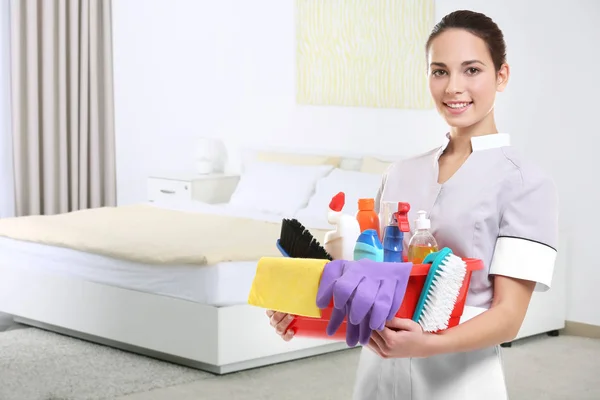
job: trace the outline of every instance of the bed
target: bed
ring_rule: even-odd
[[[289,342],[282,341],[268,324],[265,310],[248,305],[246,301],[254,275],[257,259],[213,262],[200,266],[187,263],[159,265],[79,248],[9,236],[0,234],[0,311],[14,316],[17,322],[219,374],[223,374],[340,350],[348,348],[344,342],[306,338],[296,338]],[[349,163],[332,157],[290,160],[288,156],[285,163],[278,159],[261,159],[245,170],[228,203],[215,205],[193,202],[176,206],[155,204],[151,206],[171,211],[234,218],[243,216],[257,221],[280,222],[283,217],[296,217],[317,233],[329,227],[325,219],[328,198],[341,189],[347,192],[349,213],[355,212],[358,197],[373,196],[380,182],[380,171],[361,169],[370,166],[354,159]]]

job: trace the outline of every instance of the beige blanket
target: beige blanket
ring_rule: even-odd
[[[125,206],[97,208],[50,216],[34,216],[0,219],[0,236],[72,249],[127,260],[151,264],[183,264],[206,265],[230,261],[255,261],[264,256],[281,256],[275,245],[281,230],[281,224],[236,217],[169,210],[146,205]],[[311,231],[320,242],[325,231]]]

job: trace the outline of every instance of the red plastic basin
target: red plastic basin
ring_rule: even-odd
[[[334,335],[330,336],[326,335],[326,329],[333,309],[332,304],[327,308],[322,310],[322,314],[321,318],[308,317],[302,316],[296,316],[290,325],[297,337],[309,337],[345,340],[347,321],[345,319],[340,327]],[[416,264],[412,268],[404,298],[396,317],[410,319],[412,318],[429,270],[431,264]],[[458,325],[463,312],[473,270],[474,271],[483,269],[483,263],[480,259],[463,258],[467,266],[467,272],[451,317],[449,321],[449,328]]]

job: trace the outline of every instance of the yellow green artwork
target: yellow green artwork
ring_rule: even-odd
[[[301,104],[413,109],[425,109],[434,107],[428,92],[425,50],[426,40],[435,22],[435,0],[296,0],[297,70],[297,102]]]

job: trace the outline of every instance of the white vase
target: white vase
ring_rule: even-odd
[[[195,162],[195,171],[197,174],[204,175],[209,174],[213,172],[213,161],[209,159],[197,159]]]

